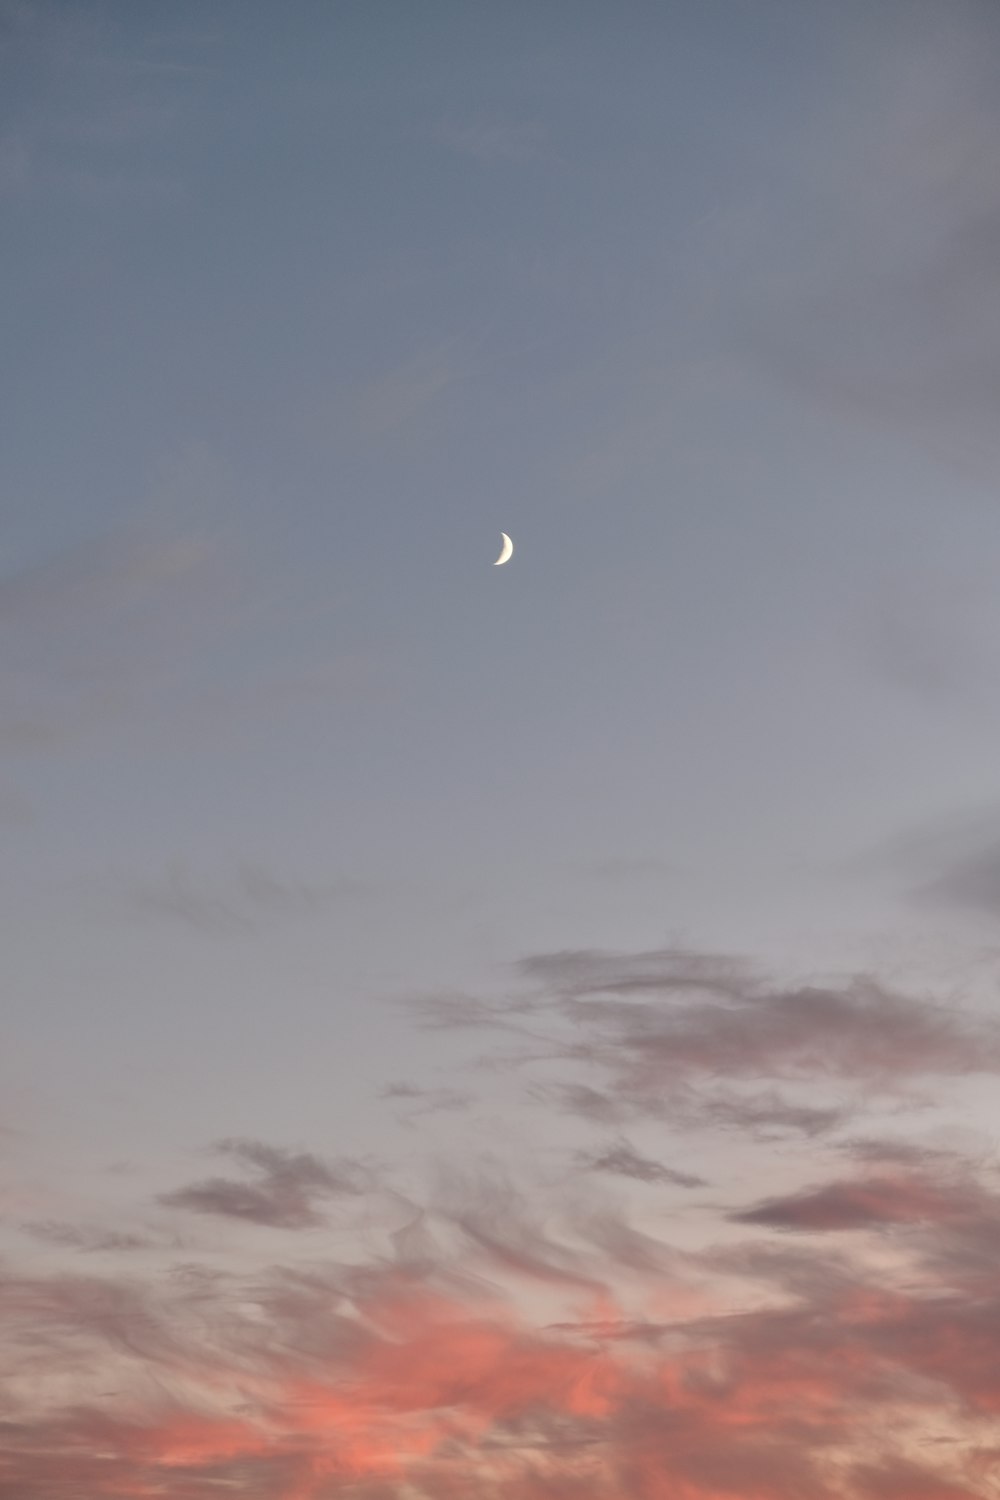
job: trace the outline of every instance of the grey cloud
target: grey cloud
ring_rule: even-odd
[[[883,585],[877,605],[869,619],[861,618],[860,643],[867,663],[895,685],[937,707],[960,711],[982,725],[992,703],[992,690],[999,664],[995,647],[996,625],[991,583],[982,584],[967,576],[946,592],[928,580],[906,592],[899,582]]]
[[[528,1085],[532,1097],[604,1124],[619,1125],[644,1116],[766,1134],[780,1129],[819,1135],[845,1123],[863,1097],[902,1098],[917,1080],[1000,1073],[1000,1022],[943,1004],[906,997],[864,976],[839,986],[777,985],[760,979],[735,960],[668,949],[636,954],[578,952],[536,956],[519,965],[537,987],[530,1000],[479,1003],[465,996],[452,1005],[417,1001],[417,1011],[439,1027],[475,1027],[524,1037],[523,1052],[506,1060],[511,1067],[561,1063],[585,1071],[582,1079],[550,1079]],[[806,1086],[807,1099],[786,1092]]]
[[[973,1207],[979,1209],[981,1194],[960,1183],[952,1183],[915,1173],[882,1174],[867,1178],[834,1182],[790,1196],[776,1198],[732,1215],[733,1221],[782,1229],[820,1231],[864,1229],[903,1224],[946,1224],[956,1219],[965,1220]]]
[[[159,1196],[158,1201],[165,1207],[217,1215],[276,1228],[305,1229],[316,1227],[325,1221],[316,1207],[316,1199],[360,1192],[366,1177],[358,1164],[347,1160],[330,1167],[309,1153],[296,1153],[248,1140],[226,1140],[213,1148],[256,1172],[256,1179],[249,1182],[215,1176]]]
[[[633,954],[626,954],[593,950],[567,950],[528,957],[520,961],[518,967],[528,980],[539,982],[546,990],[568,997],[607,994],[623,995],[635,992],[700,991],[730,992],[744,988],[750,975],[745,963],[737,958],[669,948]]]
[[[920,1165],[944,1154],[928,1146],[909,1141],[867,1137],[855,1137],[840,1143],[840,1151],[861,1161],[894,1163],[908,1165]]]
[[[786,1297],[813,1304],[849,1299],[863,1288],[865,1281],[862,1271],[841,1248],[831,1249],[828,1242],[820,1247],[783,1238],[779,1240],[756,1238],[732,1244],[717,1244],[701,1253],[698,1259],[707,1271],[712,1270],[747,1281],[775,1287]]]
[[[835,868],[846,877],[885,873],[923,883],[939,877],[944,870],[973,856],[986,845],[1000,841],[1000,807],[994,802],[962,807],[906,827],[842,860]]]
[[[549,1284],[598,1290],[599,1285],[594,1276],[582,1268],[577,1253],[569,1246],[554,1239],[524,1199],[496,1169],[474,1177],[452,1173],[436,1197],[435,1213],[459,1230],[470,1252],[495,1274],[499,1272]]]
[[[821,1107],[793,1103],[770,1089],[758,1089],[752,1094],[739,1095],[699,1083],[674,1082],[655,1097],[611,1089],[604,1091],[580,1083],[555,1083],[529,1086],[529,1097],[598,1124],[613,1125],[653,1117],[670,1123],[674,1128],[730,1130],[758,1139],[770,1139],[776,1134],[791,1132],[815,1137],[834,1130],[850,1117],[850,1109],[840,1106]]]
[[[386,1099],[418,1099],[424,1097],[428,1091],[416,1085],[403,1082],[397,1082],[388,1085],[382,1090],[379,1097]]]
[[[403,1118],[411,1120],[422,1115],[440,1112],[454,1112],[466,1109],[474,1102],[475,1096],[469,1092],[452,1088],[424,1088],[401,1082],[389,1085],[379,1094],[382,1099],[407,1105]]]
[[[759,1078],[829,1077],[889,1083],[893,1078],[1000,1069],[1000,1026],[990,1020],[964,1016],[952,1007],[906,998],[865,977],[841,987],[774,987],[717,965],[668,952],[626,957],[619,967],[613,955],[597,955],[592,968],[578,956],[575,983],[563,981],[558,1009],[587,1038],[580,1047],[568,1046],[567,1055],[602,1060],[639,1088],[648,1082],[701,1075]],[[621,999],[640,991],[645,999]]]
[[[573,1226],[583,1241],[599,1250],[605,1261],[605,1267],[613,1272],[621,1268],[643,1275],[659,1277],[668,1272],[677,1273],[679,1257],[672,1247],[653,1235],[641,1231],[624,1221],[619,1212],[592,1210],[586,1213],[577,1213],[573,1218]]]
[[[939,876],[914,888],[912,895],[919,903],[949,905],[1000,917],[1000,842],[991,842],[986,847],[955,862]]]
[[[691,1188],[705,1185],[705,1179],[698,1176],[678,1171],[637,1153],[627,1140],[622,1139],[601,1152],[578,1154],[578,1162],[589,1170],[614,1174],[649,1183],[663,1183]]]
[[[841,863],[839,869],[844,876],[865,875],[889,876],[900,883],[914,907],[964,910],[988,916],[1000,916],[1000,814],[993,802],[954,811],[903,830]]]
[[[631,1117],[633,1111],[608,1093],[585,1084],[575,1083],[552,1083],[543,1085],[534,1085],[529,1088],[529,1097],[538,1102],[548,1105],[553,1105],[564,1112],[577,1115],[596,1124],[611,1125],[621,1124]]]
[[[917,907],[951,907],[1000,916],[1000,814],[994,802],[959,809],[900,831],[841,864],[844,875],[888,874],[902,883],[910,899]]]
[[[125,1252],[149,1249],[156,1247],[156,1241],[147,1236],[112,1230],[104,1230],[94,1227],[50,1220],[25,1223],[21,1226],[24,1231],[39,1240],[56,1246],[90,1252]]]
[[[528,1012],[531,1006],[512,1003],[487,1004],[472,995],[458,994],[436,994],[402,1002],[405,1009],[415,1015],[420,1026],[427,1030],[478,1029],[517,1029],[510,1017]]]
[[[795,1103],[770,1090],[763,1090],[750,1097],[738,1097],[718,1092],[704,1091],[681,1112],[693,1125],[703,1123],[739,1130],[761,1138],[769,1138],[776,1132],[797,1132],[809,1137],[819,1136],[837,1128],[850,1116],[850,1109],[840,1106],[821,1107]]]
[[[138,910],[175,920],[213,935],[254,930],[266,922],[311,915],[329,908],[333,903],[359,897],[367,889],[362,883],[345,877],[323,883],[289,880],[253,862],[243,862],[231,873],[213,883],[199,879],[182,863],[174,862],[160,879],[136,882],[130,891],[132,905]]]

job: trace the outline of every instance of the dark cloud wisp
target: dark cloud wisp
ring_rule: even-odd
[[[162,1206],[219,1216],[281,1229],[310,1229],[325,1222],[316,1204],[321,1199],[360,1192],[366,1178],[356,1162],[340,1162],[332,1167],[309,1153],[295,1153],[254,1141],[229,1139],[218,1144],[215,1151],[230,1156],[255,1174],[251,1181],[220,1177],[207,1178],[158,1196]]]

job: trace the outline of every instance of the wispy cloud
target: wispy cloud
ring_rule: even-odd
[[[195,1181],[158,1198],[166,1214],[193,1213],[247,1227],[234,1268],[181,1263],[158,1277],[143,1274],[134,1232],[101,1219],[100,1236],[60,1218],[31,1225],[51,1256],[103,1249],[105,1275],[6,1269],[0,1281],[0,1374],[9,1393],[0,1478],[13,1494],[68,1500],[80,1493],[159,1492],[170,1500],[197,1500],[211,1488],[251,1489],[264,1500],[381,1500],[404,1489],[421,1500],[447,1500],[471,1490],[510,1500],[583,1493],[595,1500],[668,1493],[692,1500],[751,1493],[758,1500],[877,1500],[878,1495],[988,1495],[997,1468],[981,1442],[1000,1409],[995,1343],[1000,1311],[996,1256],[1000,1194],[986,1160],[858,1133],[811,1155],[811,1182],[750,1195],[751,1176],[713,1187],[713,1204],[689,1195],[704,1179],[638,1150],[625,1135],[561,1154],[569,1173],[480,1153],[460,1136],[447,1160],[435,1156],[426,1189],[401,1193],[360,1164],[236,1137],[212,1148],[242,1171]],[[769,984],[723,955],[663,952],[542,954],[520,966],[531,994],[483,1007],[483,1034],[548,1037],[548,1063],[584,1062],[597,1078],[574,1104],[597,1123],[600,1109],[655,1111],[653,1095],[678,1093],[689,1115],[671,1114],[671,1141],[687,1151],[721,1108],[779,1117],[793,1077],[816,1090],[832,1072],[878,1092],[904,1077],[996,1066],[990,1025],[888,992],[873,981],[813,991]],[[358,1211],[317,1260],[253,1261],[259,1226],[298,1233],[324,1225],[324,1206],[343,1201]],[[445,1090],[404,1082],[385,1090],[387,1102],[434,1106]],[[732,1028],[748,1047],[755,1016],[762,1032],[748,1071]],[[616,1196],[641,1183],[642,1223]],[[701,1247],[674,1231],[701,1219]],[[743,1127],[744,1149],[754,1150],[757,1131]]]
[[[989,917],[1000,917],[1000,812],[994,802],[962,807],[904,829],[840,863],[838,872],[849,877],[889,877],[917,909],[959,909]]]
[[[957,860],[936,877],[916,887],[913,894],[921,903],[950,905],[976,911],[1000,919],[1000,842],[991,841],[977,851]]]
[[[967,1188],[943,1183],[915,1173],[892,1175],[884,1173],[866,1179],[830,1182],[818,1188],[787,1197],[773,1199],[733,1215],[737,1222],[786,1229],[824,1231],[870,1228],[892,1224],[937,1223],[967,1218],[971,1208],[981,1209],[978,1195],[970,1196]]]
[[[158,1200],[163,1206],[225,1217],[274,1228],[306,1229],[315,1227],[325,1222],[315,1203],[327,1197],[360,1192],[366,1178],[356,1162],[341,1162],[330,1166],[309,1153],[295,1153],[245,1139],[220,1142],[215,1151],[228,1155],[256,1174],[251,1181],[212,1177],[161,1195]]]
[[[21,1226],[24,1232],[41,1241],[55,1246],[90,1252],[107,1252],[118,1253],[148,1249],[155,1246],[156,1241],[144,1235],[52,1220],[27,1222]]]
[[[584,1494],[596,1500],[667,1493],[694,1500],[746,1493],[760,1500],[962,1496],[974,1500],[990,1494],[997,1458],[982,1441],[1000,1410],[995,1344],[1000,1288],[969,1281],[962,1261],[946,1259],[954,1236],[996,1232],[1000,1202],[985,1184],[929,1175],[898,1193],[881,1215],[875,1193],[861,1223],[895,1245],[897,1265],[759,1241],[775,1227],[853,1227],[863,1185],[842,1178],[748,1216],[757,1239],[692,1255],[599,1210],[576,1215],[573,1241],[551,1225],[553,1204],[533,1204],[509,1182],[467,1174],[453,1179],[426,1214],[442,1235],[423,1234],[417,1259],[405,1239],[359,1260],[225,1273],[192,1266],[155,1281],[132,1275],[5,1274],[0,1290],[0,1360],[8,1391],[0,1476],[11,1494],[70,1500],[73,1495],[157,1491],[172,1500],[194,1500],[212,1488],[250,1489],[264,1500],[327,1500],[342,1494],[376,1500],[401,1491],[436,1500],[475,1490],[505,1500]],[[317,1183],[316,1160],[242,1142],[226,1148],[262,1169]],[[520,1284],[543,1296],[537,1312],[503,1288]]]
[[[551,1077],[529,1084],[532,1096],[599,1123],[618,1125],[646,1117],[672,1121],[684,1127],[747,1131],[765,1136],[783,1130],[818,1136],[848,1122],[865,1100],[900,1101],[925,1080],[1000,1072],[1000,1028],[994,1018],[895,992],[868,976],[840,985],[779,985],[757,976],[736,959],[667,949],[642,953],[569,952],[531,957],[518,966],[534,989],[503,1003],[465,996],[428,998],[413,1003],[418,1017],[434,1028],[479,1030],[513,1037],[516,1049],[507,1054],[509,1067],[583,1070],[584,1077]]]
[[[613,1174],[648,1183],[660,1183],[691,1188],[706,1185],[703,1178],[671,1168],[656,1160],[643,1156],[635,1150],[627,1140],[621,1139],[601,1151],[590,1153],[580,1153],[578,1160],[587,1170]]]
[[[404,1082],[396,1082],[383,1089],[380,1095],[382,1099],[403,1107],[400,1111],[400,1118],[411,1121],[423,1115],[442,1112],[454,1113],[468,1109],[475,1099],[473,1094],[465,1090],[451,1087],[427,1088]]]
[[[198,878],[186,865],[175,861],[161,878],[134,882],[129,899],[136,910],[176,921],[212,935],[257,931],[261,926],[277,921],[306,917],[322,912],[341,901],[354,899],[365,892],[364,884],[346,877],[325,882],[310,882],[285,878],[254,862],[242,862],[228,875],[213,882]]]

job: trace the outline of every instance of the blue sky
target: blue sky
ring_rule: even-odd
[[[678,1306],[726,1308],[721,1255],[749,1232],[856,1226],[866,1189],[843,1186],[844,1151],[866,1172],[886,1131],[880,1170],[961,1171],[966,1210],[994,1223],[971,1177],[995,1150],[994,975],[1000,898],[998,472],[1000,29],[986,0],[673,0],[657,5],[175,1],[170,4],[0,2],[0,197],[4,311],[0,358],[0,984],[4,999],[2,1255],[61,1286],[83,1259],[108,1290],[140,1273],[151,1297],[195,1262],[234,1275],[360,1256],[422,1214],[485,1255],[484,1213],[522,1224],[521,1248],[498,1258],[544,1286],[585,1273],[532,1216],[554,1193],[595,1241],[599,1174],[616,1177],[618,1224],[707,1257]],[[209,1434],[168,1497],[217,1479],[276,1500],[323,1500],[348,1482],[320,1442],[308,1482],[278,1439],[259,1470],[227,1470]],[[850,1483],[781,1469],[798,1495],[923,1496],[902,1448],[875,1477],[859,1447]],[[951,1212],[957,1187],[883,1179],[884,1226]],[[664,1063],[658,1006],[701,985],[710,969],[708,1019],[686,1012]],[[72,1500],[75,1482],[24,1457],[18,1497]],[[971,1459],[932,1495],[994,1495]],[[701,1500],[725,1487],[695,1464],[676,1495]],[[615,1238],[619,1278],[657,1257]],[[770,1042],[733,1046],[752,1005]],[[953,1437],[978,1407],[956,1376]],[[493,1475],[497,1496],[536,1500],[526,1480]],[[642,1494],[683,1479],[661,1455]],[[763,1468],[744,1500],[789,1493]],[[14,1369],[27,1432],[39,1393]],[[407,1482],[437,1500],[446,1481],[422,1470]],[[486,1483],[471,1448],[456,1483]],[[951,1240],[926,1266],[967,1264]],[[494,570],[501,530],[516,544],[510,564]],[[122,1460],[121,1486],[153,1482]]]

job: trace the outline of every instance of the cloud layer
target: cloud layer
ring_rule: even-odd
[[[7,1400],[0,1493],[57,1500],[88,1494],[161,1495],[187,1500],[215,1489],[282,1500],[406,1493],[437,1500],[471,1492],[522,1500],[581,1493],[602,1500],[660,1496],[877,1500],[883,1496],[988,1496],[1000,1457],[988,1444],[1000,1411],[996,1342],[1000,1329],[1000,1283],[970,1276],[957,1260],[947,1276],[933,1262],[953,1239],[995,1237],[1000,1214],[997,1195],[969,1188],[964,1201],[928,1180],[899,1181],[891,1192],[875,1181],[865,1194],[846,1183],[742,1215],[745,1223],[815,1229],[877,1228],[907,1261],[906,1275],[879,1273],[862,1259],[827,1262],[823,1255],[775,1258],[765,1241],[749,1241],[698,1263],[659,1244],[659,1263],[624,1226],[578,1225],[575,1243],[546,1236],[514,1198],[499,1203],[503,1234],[484,1227],[482,1202],[451,1220],[452,1250],[414,1259],[400,1251],[353,1264],[271,1267],[254,1275],[209,1273],[179,1266],[157,1282],[107,1275],[3,1276],[0,1298]],[[530,1317],[501,1279],[544,1293],[550,1317]],[[739,1278],[740,1292],[704,1288],[712,1270]],[[891,1236],[919,1218],[923,1238],[909,1245]]]
[[[427,1019],[516,1045],[515,1070],[582,1065],[598,1082],[575,1087],[666,1137],[655,1155],[614,1133],[584,1098],[534,1091],[539,1145],[559,1119],[543,1105],[576,1106],[594,1143],[567,1151],[555,1176],[456,1144],[419,1193],[395,1171],[237,1137],[212,1148],[241,1170],[157,1193],[157,1233],[146,1239],[55,1219],[25,1228],[58,1262],[47,1271],[11,1260],[0,1275],[0,1372],[5,1400],[0,1496],[53,1500],[109,1495],[195,1500],[217,1491],[269,1500],[454,1500],[471,1492],[502,1500],[791,1500],[988,1500],[999,1484],[1000,1195],[993,1159],[827,1126],[814,1137],[806,1121],[783,1114],[773,1081],[860,1083],[873,1099],[911,1081],[1000,1068],[993,1023],[864,981],[819,988],[770,983],[723,957],[666,950],[634,954],[580,953],[536,956],[519,966],[528,990],[502,1003],[466,999],[417,1009]],[[732,1132],[742,1099],[744,1144],[774,1171],[768,1128],[811,1142],[812,1181],[763,1196],[742,1173],[722,1186],[687,1168],[691,1148]],[[193,1215],[245,1228],[238,1256],[170,1259]],[[388,1102],[438,1100],[415,1083],[386,1090]],[[344,1206],[333,1239],[324,1209]],[[855,1099],[848,1116],[858,1126],[865,1107]],[[699,1243],[679,1231],[700,1222]]]

